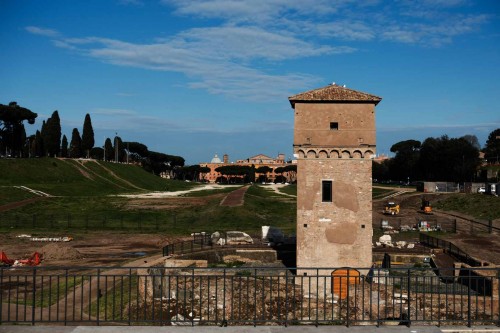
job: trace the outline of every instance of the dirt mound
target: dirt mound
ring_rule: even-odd
[[[43,256],[43,259],[48,260],[66,260],[79,259],[83,258],[82,254],[77,250],[68,244],[62,243],[51,243],[42,247],[40,250]]]

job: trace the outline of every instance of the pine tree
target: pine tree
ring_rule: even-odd
[[[71,158],[79,158],[82,156],[81,149],[81,138],[79,132],[77,128],[74,128],[72,132],[72,137],[70,145],[69,152]]]
[[[68,157],[68,143],[66,135],[63,135],[62,139],[61,148],[61,157],[65,158]]]
[[[95,143],[94,138],[94,132],[92,126],[91,119],[89,114],[86,114],[84,122],[83,130],[82,135],[82,149],[85,153],[87,158],[89,157],[89,153],[91,148],[93,148]]]

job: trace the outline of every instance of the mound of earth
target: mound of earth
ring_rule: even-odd
[[[44,246],[40,249],[41,254],[43,255],[43,259],[48,260],[66,260],[79,259],[83,258],[82,254],[71,246],[67,244],[63,243],[51,243]]]

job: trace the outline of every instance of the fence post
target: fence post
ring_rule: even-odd
[[[97,294],[96,309],[96,323],[98,327],[100,323],[100,321],[99,323],[100,313],[100,299],[101,295],[100,282],[100,268],[98,268],[97,271],[97,277],[96,290]],[[90,282],[92,278],[93,277],[90,277]]]
[[[32,279],[33,277],[32,295],[32,325],[35,325],[35,308],[36,286],[36,267],[33,267],[33,274]]]
[[[410,305],[411,299],[411,271],[409,268],[407,271],[407,277],[408,295],[408,306],[407,327],[410,327],[411,323],[411,303]],[[401,316],[402,318],[402,314],[400,314]],[[401,291],[402,293],[402,290]]]
[[[498,309],[500,309],[500,270],[497,270],[497,282],[498,296],[497,294],[498,300]],[[500,313],[498,314],[497,315],[497,321],[496,326],[499,327],[500,327]],[[493,296],[493,291],[492,294]]]
[[[346,301],[347,306],[346,313],[346,327],[349,327],[350,325],[350,314],[349,291],[350,271],[348,268],[347,273],[347,278],[345,288],[347,288],[347,293],[346,297],[347,303]],[[316,310],[316,328],[318,325],[318,313]],[[319,270],[317,270],[316,274],[317,278],[319,274]],[[316,289],[318,289],[318,278],[316,284]],[[341,280],[342,282],[342,278],[341,276]],[[342,294],[342,293],[343,292],[339,293]]]
[[[467,325],[470,329],[471,325],[471,269],[469,266],[468,271],[468,280],[467,299]]]

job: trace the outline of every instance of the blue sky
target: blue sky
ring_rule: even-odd
[[[446,134],[452,138],[474,133],[483,146],[489,133],[500,126],[500,1],[444,0],[365,0],[198,0],[156,0],[16,1],[0,0],[0,104],[15,101],[39,114],[36,125],[26,127],[28,134],[35,132],[54,110],[59,111],[64,134],[70,139],[72,127],[82,130],[85,113],[91,114],[97,146],[116,133],[124,140],[144,143],[151,150],[185,157],[187,164],[209,161],[214,155],[227,153],[232,161],[261,153],[274,157],[280,152],[292,157],[293,113],[288,101],[288,96],[336,82],[383,98],[376,112],[378,153],[388,153],[392,144],[405,139],[421,140]]]

